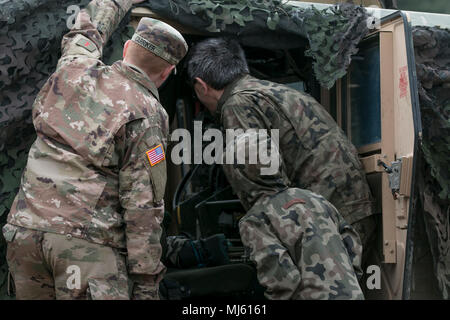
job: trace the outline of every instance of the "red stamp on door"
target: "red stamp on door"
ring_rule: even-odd
[[[407,66],[406,66],[399,68],[399,95],[400,99],[405,98],[407,97],[408,89],[408,73],[407,75],[408,70]]]

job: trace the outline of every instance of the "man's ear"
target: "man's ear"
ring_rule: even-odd
[[[123,51],[123,59],[125,58],[127,51],[128,48],[130,43],[131,43],[131,40],[127,40],[124,46]]]
[[[166,68],[161,75],[161,77],[165,80],[175,68],[175,65],[171,65],[171,66]]]
[[[201,78],[197,77],[195,79],[196,81],[199,85],[200,89],[202,93],[202,94],[206,95],[207,91],[208,91],[209,87]]]

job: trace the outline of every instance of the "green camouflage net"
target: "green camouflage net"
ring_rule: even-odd
[[[340,6],[321,11],[313,8],[310,12],[305,12],[304,26],[309,40],[310,49],[305,52],[306,55],[312,57],[315,76],[323,87],[330,89],[334,84],[336,80],[344,76],[351,61],[351,56],[358,52],[357,45],[368,33],[367,22],[367,15],[364,7],[357,7],[350,5],[344,4]]]
[[[426,27],[416,27],[413,31],[417,74],[419,81],[419,95],[421,107],[423,132],[423,149],[426,161],[430,165],[432,177],[439,183],[435,189],[439,194],[440,198],[450,200],[450,171],[448,167],[450,160],[450,53],[450,30]]]
[[[345,75],[347,69],[350,64],[352,55],[358,53],[357,45],[368,33],[368,21],[369,15],[364,8],[347,3],[321,10],[317,10],[313,7],[305,9],[290,5],[288,1],[265,0],[236,0],[232,1],[196,0],[154,0],[143,4],[162,16],[172,19],[182,24],[207,33],[213,36],[234,36],[244,45],[273,49],[286,49],[305,46],[306,38],[310,47],[305,54],[313,58],[315,77],[323,87],[330,88],[334,85],[335,81]]]
[[[449,221],[450,209],[450,171],[448,167],[450,163],[450,30],[436,27],[414,27],[413,34],[417,74],[419,82],[418,86],[423,132],[422,150],[425,161],[421,161],[422,165],[419,169],[422,176],[419,180],[419,192],[424,211],[424,220],[433,258],[435,272],[439,287],[445,300],[450,298],[450,225]]]

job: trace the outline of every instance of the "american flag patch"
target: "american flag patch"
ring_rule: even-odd
[[[162,161],[165,159],[165,154],[161,143],[155,147],[147,151],[146,153],[151,166],[153,166]]]

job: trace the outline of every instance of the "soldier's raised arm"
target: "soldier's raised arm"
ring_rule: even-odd
[[[103,49],[109,38],[125,15],[131,7],[133,3],[138,3],[143,1],[141,0],[93,0],[85,8],[80,11],[72,28],[62,39],[62,54],[58,64],[58,69],[61,65],[73,60],[77,57],[83,56],[95,59],[100,59],[102,55]]]

